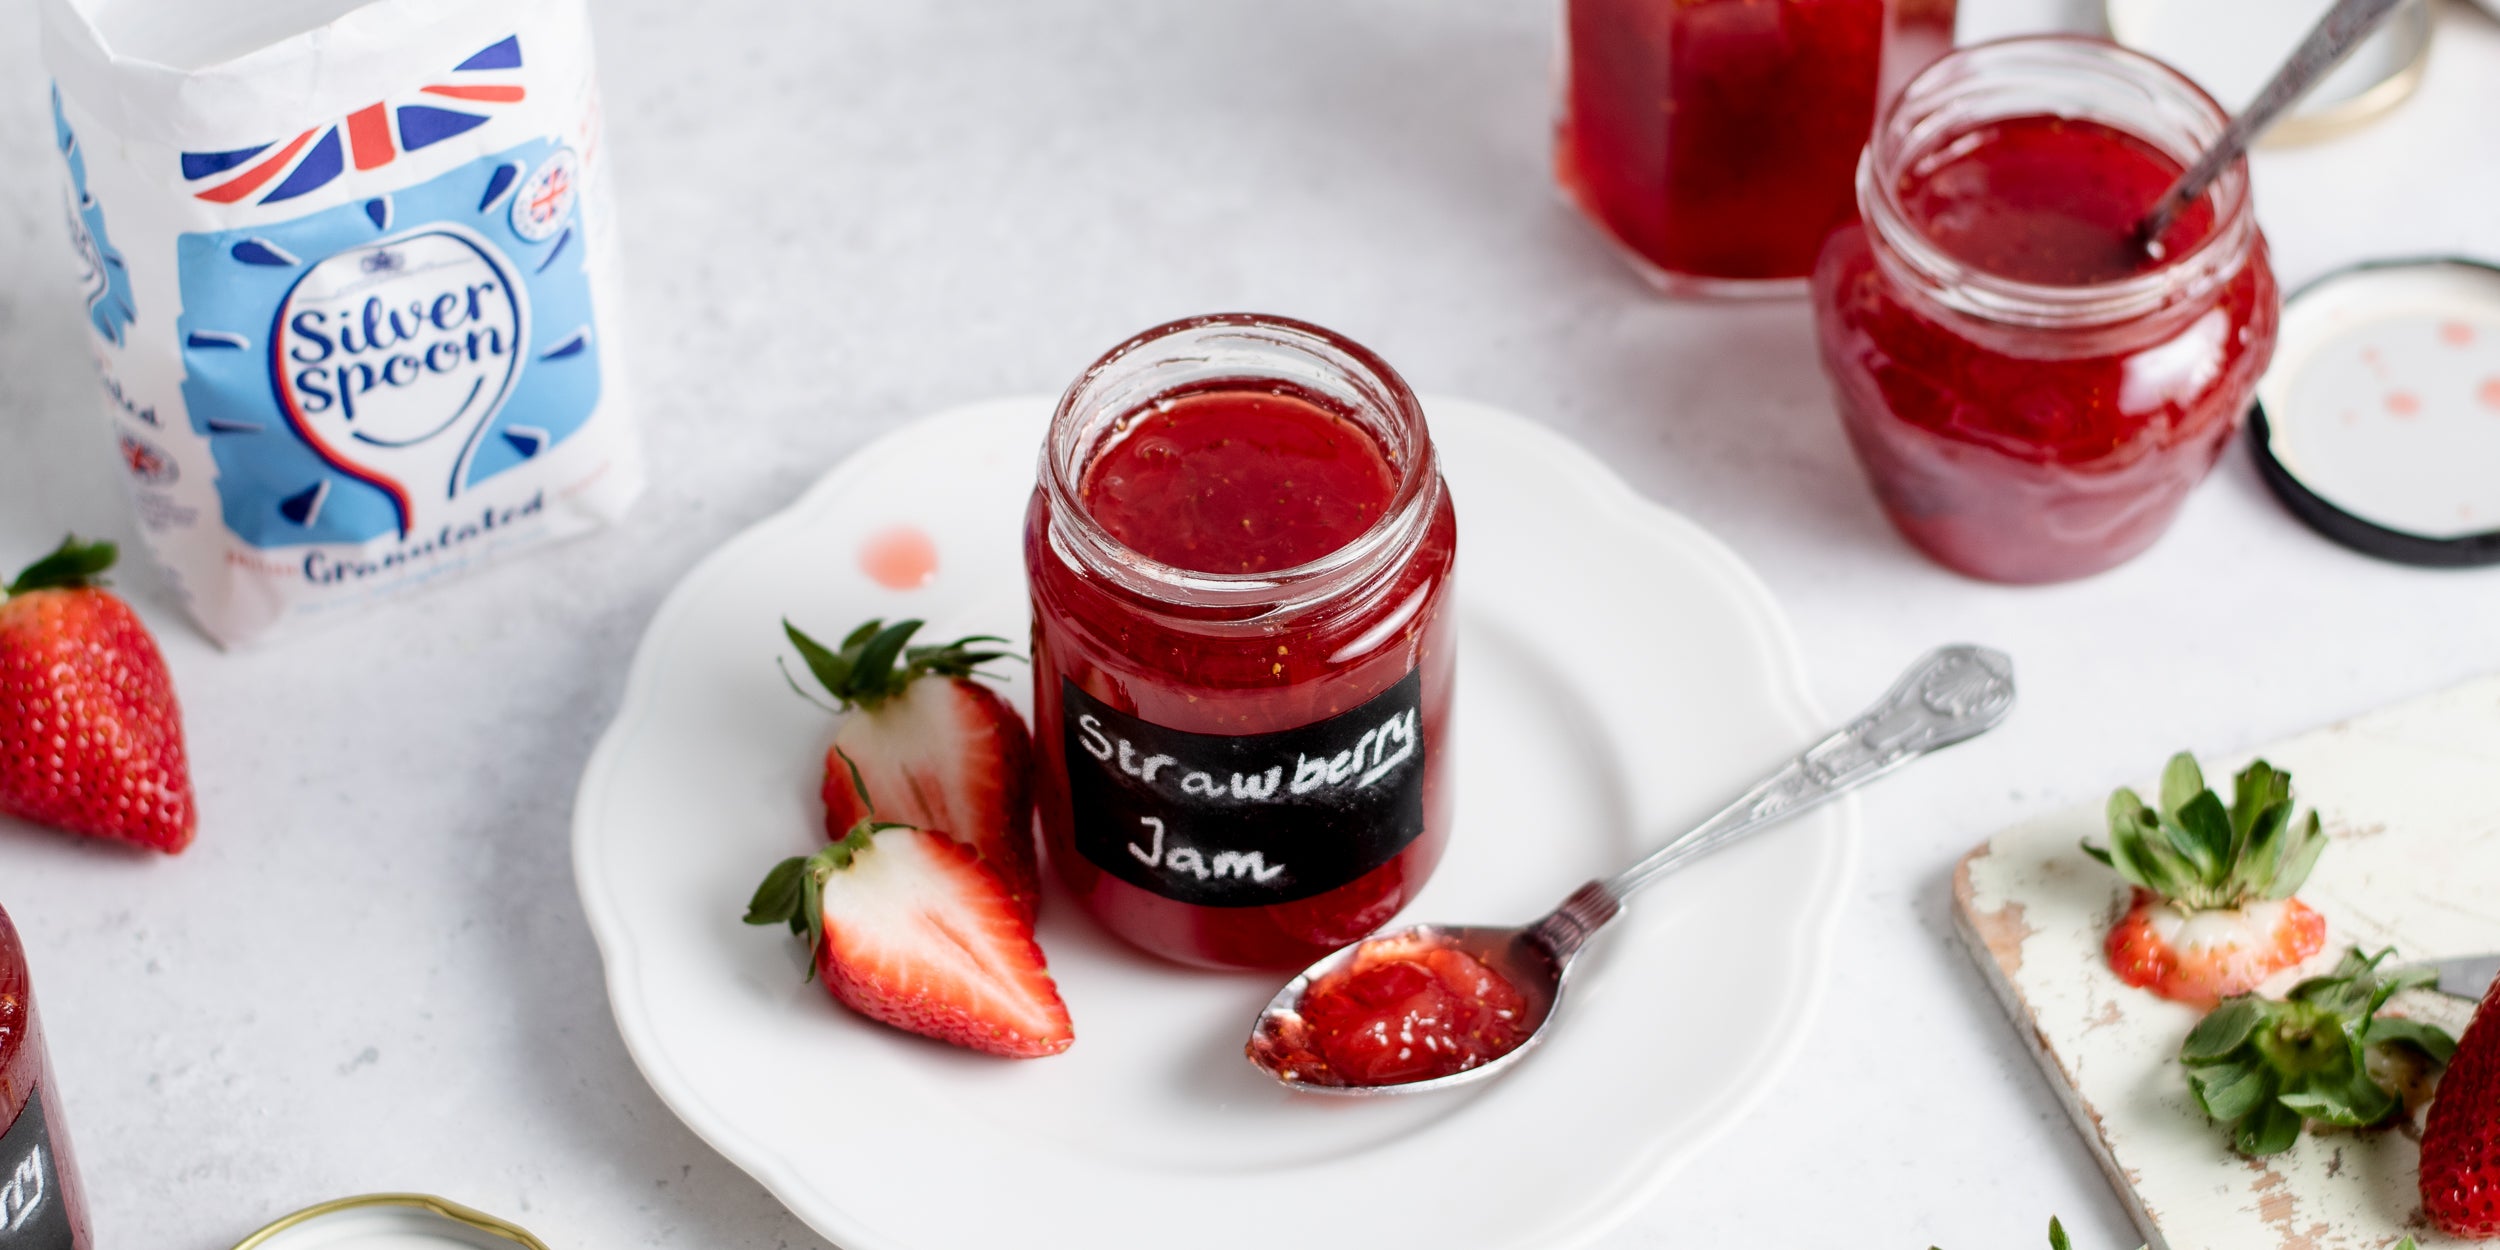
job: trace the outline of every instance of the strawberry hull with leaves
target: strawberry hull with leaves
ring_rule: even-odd
[[[118,553],[111,543],[81,543],[74,537],[27,569],[0,591],[0,813],[90,837],[119,840],[170,854],[190,844],[197,826],[179,709],[167,667],[151,635],[128,605],[101,586]]]
[[[2230,806],[2209,790],[2194,757],[2184,752],[2173,757],[2164,772],[2159,810],[2149,807],[2129,788],[2115,791],[2108,806],[2109,846],[2082,848],[2136,887],[2127,910],[2108,935],[2104,951],[2114,971],[2127,983],[2176,1001],[2203,1007],[2255,989],[2261,982],[2317,953],[2325,944],[2325,918],[2292,896],[2306,880],[2327,843],[2314,810],[2294,821],[2289,775],[2259,760],[2237,775]]]
[[[2435,975],[2419,967],[2380,971],[2391,950],[2368,954],[2353,948],[2329,974],[2304,980],[2279,1001],[2246,994],[2226,1000],[2191,1030],[2181,1047],[2180,1060],[2195,1100],[2211,1119],[2231,1130],[2234,1150],[2253,1159],[2288,1151],[2307,1127],[2364,1128],[2387,1123],[2404,1105],[2372,1064],[2373,1053],[2402,1047],[2433,1068],[2448,1061],[2457,1045],[2445,1032],[2425,1022],[2380,1013],[2395,994],[2433,984]]]
[[[982,647],[1002,640],[978,635],[935,646],[908,646],[922,622],[870,620],[831,649],[784,621],[785,632],[811,673],[845,715],[826,757],[822,791],[828,836],[840,839],[871,814],[862,786],[881,797],[880,818],[942,833],[968,845],[999,875],[1028,916],[1038,903],[1037,858],[1031,820],[1030,739],[1020,716],[1001,696],[977,680],[980,665],[1012,654]]]

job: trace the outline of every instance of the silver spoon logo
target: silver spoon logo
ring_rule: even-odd
[[[422,528],[424,515],[462,493],[477,445],[514,385],[528,336],[528,300],[505,257],[477,233],[451,224],[438,226],[335,253],[304,272],[279,305],[270,348],[274,391],[293,430],[331,467],[382,490],[395,503],[402,537]]]

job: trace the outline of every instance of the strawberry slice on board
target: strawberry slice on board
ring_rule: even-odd
[[[2500,984],[2492,986],[2465,1031],[2432,1100],[2421,1142],[2419,1188],[2424,1210],[2434,1225],[2452,1236],[2473,1239],[2500,1238]]]
[[[861,821],[829,848],[777,864],[755,893],[744,919],[751,925],[786,924],[806,941],[812,956],[812,970],[838,1002],[873,1020],[957,1046],[1008,1057],[1027,1058],[1058,1054],[1075,1040],[1070,1017],[1035,938],[1030,920],[1006,884],[971,848],[935,831],[894,823]]]
[[[114,564],[118,549],[110,542],[82,543],[73,536],[0,590],[0,813],[92,837],[118,840],[174,854],[189,846],[198,826],[178,703],[164,659],[150,633],[128,605],[103,587],[102,575]]]
[[[860,783],[885,798],[875,817],[947,834],[969,845],[1001,876],[1029,916],[1038,902],[1038,879],[1030,784],[1031,742],[1023,720],[1004,698],[977,680],[979,665],[1014,655],[983,646],[1006,641],[992,636],[969,636],[942,645],[908,646],[922,622],[869,620],[830,649],[785,621],[784,631],[817,681],[845,714],[827,754],[822,792],[828,837],[839,838],[872,813]]]
[[[2221,999],[2250,992],[2269,977],[2316,954],[2325,943],[2325,918],[2292,896],[2310,874],[2327,843],[2314,810],[2294,821],[2289,774],[2258,760],[2236,775],[2231,805],[2210,790],[2194,757],[2184,752],[2172,757],[2163,775],[2160,809],[2149,808],[2132,789],[2117,789],[2108,804],[2109,846],[2082,848],[2136,887],[2129,907],[2108,935],[2104,953],[2121,980],[2175,1001],[2209,1007]]]

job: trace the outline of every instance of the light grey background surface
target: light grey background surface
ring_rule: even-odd
[[[1054,390],[1107,344],[1172,315],[1244,307],[1317,319],[1376,347],[1425,391],[1465,394],[1550,421],[1734,545],[1785,602],[1827,706],[1856,707],[1920,648],[1959,637],[2005,646],[2021,660],[2026,705],[2002,733],[1889,782],[1866,800],[1867,842],[1826,1002],[1800,1060],[1760,1109],[1606,1246],[2033,1247],[2051,1211],[2091,1250],[2136,1240],[1950,931],[1946,882],[1955,858],[2000,825],[2146,775],[2176,746],[2229,751],[2500,667],[2500,572],[2432,573],[2370,563],[2310,536],[2272,502],[2236,449],[2158,549],[2084,584],[2020,591],[1957,580],[1911,553],[1879,517],[1831,416],[1802,305],[1674,306],[1638,287],[1548,189],[1545,135],[1552,4],[1448,0],[832,5],[596,3],[631,282],[630,364],[643,392],[656,487],[622,529],[433,591],[349,626],[261,651],[220,655],[184,624],[143,560],[121,580],[163,639],[186,703],[205,829],[182,859],[151,861],[0,822],[0,897],[25,932],[103,1247],[220,1250],[269,1217],[323,1198],[381,1188],[432,1189],[516,1218],[559,1247],[815,1247],[819,1240],[677,1123],[642,1083],[616,1036],[568,870],[569,799],[645,619],[690,564],[875,434],[925,411],[998,394]],[[0,9],[0,378],[0,564],[20,565],[68,530],[132,539],[71,293],[29,4]],[[2259,209],[2287,285],[2365,255],[2500,251],[2500,23],[2451,2],[2424,92],[2389,120],[2338,142],[2259,158]],[[2054,0],[1965,0],[1965,37],[2090,21],[2090,9]]]

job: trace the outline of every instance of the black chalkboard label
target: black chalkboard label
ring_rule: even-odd
[[[0,1139],[0,1250],[76,1250],[65,1199],[60,1190],[59,1174],[39,1086],[31,1092],[23,1111]]]
[[[1418,670],[1360,707],[1321,721],[1274,733],[1237,736],[1198,734],[1160,726],[1113,709],[1063,678],[1063,731],[1077,850],[1101,869],[1155,894],[1209,908],[1261,906],[1313,897],[1355,880],[1395,857],[1422,832],[1425,753],[1420,721],[1421,674]]]

